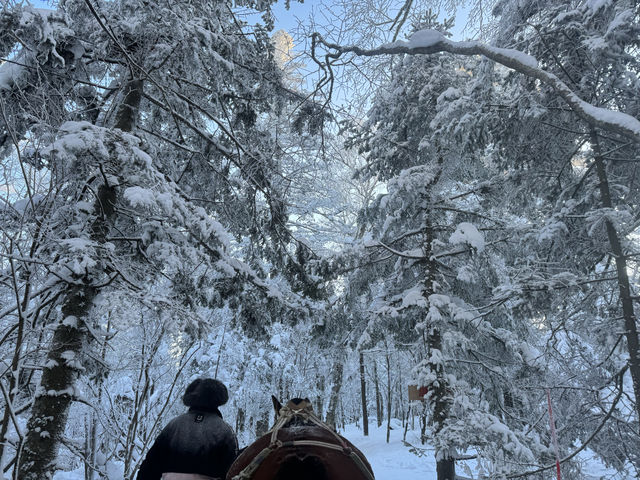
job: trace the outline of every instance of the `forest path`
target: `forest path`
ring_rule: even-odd
[[[433,448],[428,445],[421,445],[417,430],[407,432],[406,444],[403,440],[404,431],[400,422],[394,418],[391,422],[390,442],[386,444],[386,423],[377,428],[375,418],[371,417],[369,425],[369,436],[365,437],[362,432],[362,425],[349,425],[340,432],[363,452],[372,466],[376,480],[436,480],[436,465]],[[616,475],[614,470],[609,469],[596,459],[589,449],[578,456],[583,461],[583,480],[624,480],[633,478],[631,474],[626,477]],[[474,460],[463,462],[457,462],[456,474],[460,480],[478,478],[477,464]],[[551,471],[545,479],[556,480],[555,471]]]
[[[386,444],[386,422],[380,427],[376,427],[376,420],[372,417],[369,422],[369,436],[365,437],[362,432],[362,426],[349,425],[340,433],[348,439],[364,453],[372,466],[376,480],[436,480],[436,465],[433,450],[430,446],[420,444],[419,438],[415,431],[408,431],[406,441],[417,449],[417,453],[412,453],[410,448],[403,441],[404,431],[400,422],[394,419],[391,423],[390,441]]]

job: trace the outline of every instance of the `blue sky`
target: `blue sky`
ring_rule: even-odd
[[[308,0],[304,3],[299,3],[296,1],[292,1],[289,10],[285,10],[284,2],[280,2],[275,6],[274,11],[277,23],[276,25],[276,29],[283,29],[289,31],[293,29],[297,26],[298,20],[303,21],[312,11],[314,4],[320,4],[312,0]]]

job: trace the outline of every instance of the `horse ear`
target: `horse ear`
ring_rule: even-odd
[[[272,400],[273,406],[275,410],[276,416],[280,415],[279,414],[279,412],[282,407],[282,405],[280,401],[273,395],[271,396]]]

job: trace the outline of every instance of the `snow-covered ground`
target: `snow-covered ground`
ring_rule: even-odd
[[[399,421],[393,419],[389,443],[386,442],[386,424],[378,429],[375,419],[371,417],[369,425],[369,436],[364,437],[361,426],[349,425],[340,433],[352,442],[364,453],[373,468],[376,480],[436,480],[436,469],[433,449],[426,445],[421,445],[417,431],[407,431],[406,444],[403,440],[404,431]],[[608,469],[594,458],[590,453],[583,453],[580,457],[583,463],[584,480],[615,480],[632,479],[631,475],[625,477],[617,476],[614,470]],[[479,473],[475,461],[457,462],[457,473],[461,478],[472,479],[477,479]],[[70,472],[59,472],[54,476],[54,480],[84,480],[83,468]],[[112,464],[109,480],[123,480],[122,471],[118,471],[118,464]],[[550,471],[546,479],[551,480],[556,480],[555,471]]]
[[[390,433],[390,442],[386,444],[386,424],[378,429],[375,419],[371,418],[369,424],[369,436],[364,437],[361,426],[349,425],[341,434],[347,438],[363,452],[372,466],[376,480],[436,480],[436,467],[432,448],[421,444],[416,433],[408,431],[406,441],[418,449],[415,454],[410,451],[410,447],[403,443],[403,429],[399,422],[392,421],[392,429]]]
[[[403,442],[404,431],[398,420],[392,420],[391,424],[390,441],[386,444],[386,423],[378,429],[375,419],[371,418],[369,425],[369,436],[365,437],[361,428],[354,425],[349,425],[340,433],[347,438],[363,452],[372,466],[376,480],[436,480],[436,468],[433,448],[420,444],[419,432],[413,431],[407,432],[406,441],[410,446]],[[593,454],[587,450],[578,456],[583,464],[583,480],[620,480],[633,478],[630,474],[626,476],[618,476],[614,470],[606,468],[602,463],[595,459]],[[477,464],[471,460],[464,462],[456,462],[456,473],[460,478],[477,479],[479,474]],[[545,479],[556,480],[556,475],[555,471],[550,471]],[[410,452],[413,446],[415,453]]]

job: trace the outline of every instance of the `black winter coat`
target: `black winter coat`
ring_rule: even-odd
[[[139,470],[137,480],[159,480],[164,472],[193,473],[224,479],[228,470],[238,453],[237,439],[231,427],[223,421],[222,416],[218,410],[207,410],[191,408],[188,412],[173,419],[162,431],[148,452]]]

